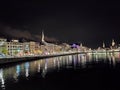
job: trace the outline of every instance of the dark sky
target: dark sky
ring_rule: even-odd
[[[15,0],[14,1],[8,0],[9,1],[3,0],[0,4],[0,26],[1,28],[0,33],[6,33],[6,31],[8,36],[10,31],[13,35],[14,32],[16,33],[14,35],[21,36],[27,36],[33,37],[30,35],[37,35],[39,36],[42,30],[43,29],[47,37],[52,37],[52,39],[56,39],[63,42],[67,42],[71,43],[76,42],[82,42],[84,46],[85,45],[89,47],[97,47],[101,45],[103,41],[106,42],[107,46],[110,44],[112,39],[116,39],[114,40],[118,42],[116,43],[120,43],[120,2],[114,0],[112,1],[108,1],[102,0],[104,1],[98,0],[78,0],[80,1],[71,0],[65,1],[67,0],[59,1],[57,0],[53,1],[51,0],[47,1],[43,0],[39,0],[39,2],[35,1]]]

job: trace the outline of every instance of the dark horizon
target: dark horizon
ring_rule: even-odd
[[[120,42],[119,38],[120,34],[119,35],[120,31],[119,32],[120,26],[120,12],[119,14],[120,6],[120,2],[118,1],[100,1],[96,0],[88,1],[90,0],[80,1],[70,1],[72,0],[66,1],[62,1],[60,2],[52,0],[53,1],[38,1],[40,2],[32,1],[19,1],[21,0],[13,1],[15,0],[11,1],[7,0],[9,1],[1,1],[0,6],[0,12],[1,10],[0,19],[0,35],[8,38],[10,37],[25,38],[29,39],[38,40],[40,35],[43,29],[48,40],[57,41],[71,43],[84,43],[82,44],[89,47],[96,48],[103,45],[102,44],[104,41],[107,45],[107,47],[110,46],[112,39],[114,39],[117,43],[118,45]]]

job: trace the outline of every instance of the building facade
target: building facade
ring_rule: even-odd
[[[34,53],[35,47],[35,42],[31,41],[30,42],[29,41],[30,45],[29,49],[30,47],[30,53]]]
[[[1,38],[0,39],[0,53],[5,54],[7,54],[7,39]]]
[[[21,52],[23,52],[23,43],[21,43],[17,40],[12,40],[11,42],[7,42],[7,46],[8,54],[9,55],[13,56]]]

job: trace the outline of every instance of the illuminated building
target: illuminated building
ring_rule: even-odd
[[[103,46],[101,47],[105,48],[105,43],[103,41]]]
[[[35,49],[35,42],[31,41],[30,42],[30,52],[33,53]]]
[[[71,46],[66,43],[63,43],[59,45],[59,49],[62,51],[65,51],[70,50]]]
[[[112,43],[112,47],[116,46],[115,45],[115,42],[113,38]]]
[[[0,38],[0,53],[6,54],[7,53],[3,51],[6,51],[7,45],[6,47],[7,39],[1,38]]]
[[[111,45],[113,45],[109,48],[113,49],[117,49],[117,46],[114,40],[113,38],[112,43]]]
[[[23,45],[23,49],[25,54],[30,52],[30,43],[28,42],[24,42]]]
[[[11,42],[7,42],[7,46],[8,54],[9,55],[13,56],[22,51],[23,51],[23,43],[21,43],[17,40],[11,40]]]
[[[54,45],[56,44],[46,42],[44,38],[45,38],[44,33],[43,31],[42,34],[42,40],[41,40],[43,45],[40,46],[40,47],[42,51],[46,51],[52,53],[53,53],[58,46],[59,45]]]

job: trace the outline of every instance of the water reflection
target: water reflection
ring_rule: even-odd
[[[38,71],[36,72],[40,72],[40,61],[38,64]]]
[[[23,63],[11,66],[9,66],[5,68],[1,68],[0,71],[0,84],[2,89],[5,89],[5,85],[9,80],[10,78],[13,81],[18,82],[20,78],[18,77],[22,77],[27,78],[35,74],[35,73],[39,73],[41,76],[41,77],[45,78],[48,72],[56,70],[59,71],[63,69],[64,68],[73,68],[75,69],[79,67],[82,68],[86,68],[87,64],[87,63],[95,61],[95,62],[99,62],[99,61],[103,60],[104,62],[109,61],[109,64],[115,66],[118,61],[119,63],[120,59],[120,54],[119,52],[117,53],[107,53],[91,54],[80,54],[74,55],[62,56],[58,57],[50,58],[39,60],[28,62]]]
[[[42,77],[46,77],[45,76],[47,72],[48,60],[47,58],[45,61],[44,69],[43,67],[42,73]]]
[[[115,65],[117,61],[117,56],[115,54],[111,53],[107,56],[108,58],[110,66],[111,65],[115,66]]]
[[[18,79],[18,78],[20,75],[21,70],[20,65],[17,65],[16,67],[16,71],[13,77],[17,83]]]
[[[28,77],[29,75],[29,62],[26,62],[25,65],[25,76]]]
[[[0,76],[1,88],[4,90],[5,88],[5,82],[3,76],[3,69],[0,69]]]
[[[113,53],[104,53],[92,54],[88,54],[89,58],[90,56],[89,60],[96,61],[97,62],[101,61],[101,60],[105,62],[109,62],[110,65],[115,66],[118,61],[119,63],[120,59],[120,52],[115,52]]]
[[[73,57],[73,62],[74,70],[76,67],[77,59],[75,58],[77,58],[75,54]]]
[[[78,56],[78,60],[77,58],[79,65],[80,66],[84,68],[86,67],[86,64],[87,60],[88,60],[86,55],[79,54]]]

